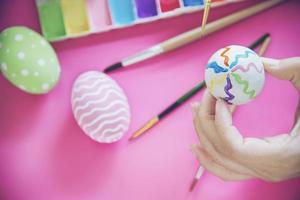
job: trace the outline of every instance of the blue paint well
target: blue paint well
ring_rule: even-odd
[[[127,25],[132,24],[135,20],[134,8],[133,1],[131,0],[109,0],[109,7],[112,20],[113,24],[116,25]]]
[[[196,6],[203,5],[203,3],[204,5],[203,0],[183,0],[184,5],[185,7],[190,6]]]

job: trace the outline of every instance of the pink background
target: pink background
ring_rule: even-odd
[[[268,183],[258,180],[238,182],[225,182],[206,172],[193,193],[189,193],[188,188],[198,164],[188,148],[198,141],[192,123],[190,103],[201,99],[202,91],[141,138],[131,143],[127,141],[130,135],[146,121],[156,114],[203,78],[204,67],[210,55],[218,49],[230,44],[238,44],[247,45],[267,31],[272,34],[272,41],[265,55],[270,57],[282,58],[299,55],[300,49],[300,1],[291,0],[186,47],[136,65],[128,69],[117,72],[111,75],[127,93],[132,110],[132,122],[129,131],[121,141],[111,145],[99,144],[89,139],[79,128],[73,118],[70,105],[70,95],[73,81],[82,72],[96,69],[101,70],[112,63],[177,34],[198,26],[201,22],[202,13],[192,14],[92,36],[54,43],[62,68],[61,80],[56,88],[48,95],[38,96],[29,95],[18,90],[1,76],[0,81],[0,135],[0,199],[19,200],[28,199],[32,200],[65,199],[106,200],[127,199],[152,200],[181,199],[229,200],[238,199],[249,200],[256,199],[293,200],[300,199],[300,178],[279,183]],[[266,83],[262,94],[254,101],[237,109],[234,122],[245,136],[268,136],[289,131],[293,122],[293,114],[296,107],[297,93],[288,82],[277,80],[267,75]],[[0,30],[13,25],[24,25],[40,32],[34,0],[2,0],[0,8]],[[209,21],[216,19],[253,4],[258,1],[249,1],[211,10]]]

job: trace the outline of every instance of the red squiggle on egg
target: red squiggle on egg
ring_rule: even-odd
[[[221,53],[221,57],[224,57],[224,62],[225,66],[229,67],[229,62],[228,64],[229,61],[229,57],[226,55],[224,54],[226,53],[231,49],[229,47],[225,47],[225,50]]]

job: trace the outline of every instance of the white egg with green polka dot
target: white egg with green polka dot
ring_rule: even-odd
[[[52,90],[59,80],[60,72],[60,66],[54,50],[50,44],[39,34],[25,27],[19,27],[13,27],[5,29],[0,35],[0,69],[5,77],[14,85],[24,91],[33,94],[44,94]]]

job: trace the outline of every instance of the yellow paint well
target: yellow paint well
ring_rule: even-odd
[[[71,35],[78,34],[89,31],[90,28],[89,23],[87,10],[86,1],[84,0],[61,0],[61,3],[64,20],[66,30],[67,34]]]

